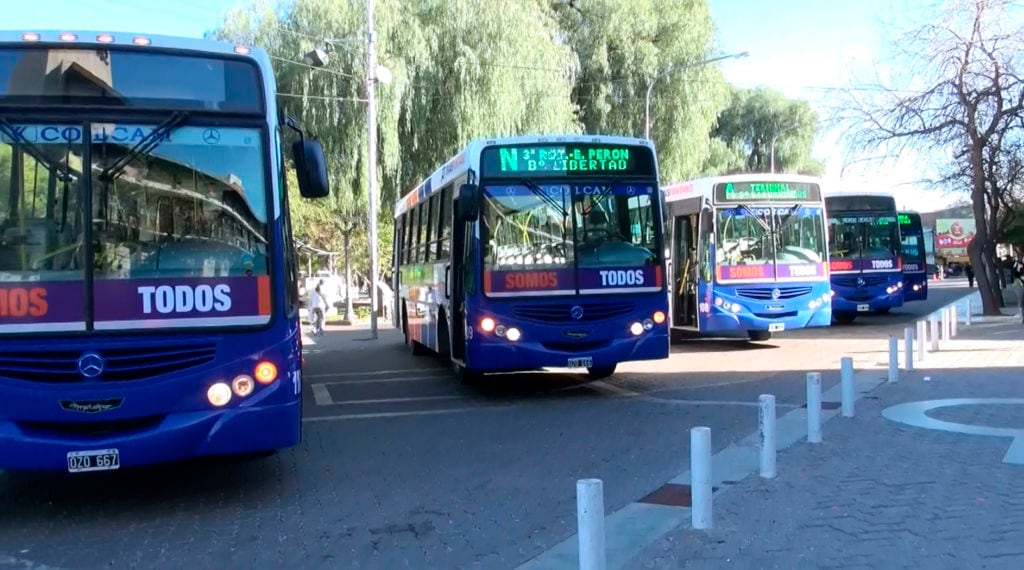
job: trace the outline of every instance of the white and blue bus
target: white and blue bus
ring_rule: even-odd
[[[671,322],[674,336],[746,337],[757,341],[770,339],[772,332],[830,325],[831,301],[827,269],[827,241],[820,179],[814,177],[784,174],[739,174],[698,179],[662,187],[666,204],[671,296]]]
[[[611,136],[561,136],[551,135],[475,140],[395,204],[394,261],[395,319],[414,355],[433,350],[449,360],[464,382],[480,380],[484,373],[560,368],[585,369],[592,378],[609,377],[621,362],[667,358],[669,350],[666,287],[664,276],[662,214],[655,149],[649,141]]]
[[[2,32],[0,40],[0,298],[0,468],[89,472],[211,455],[265,452],[298,444],[301,436],[301,348],[297,266],[285,186],[284,129],[298,127],[277,108],[273,71],[267,54],[257,48],[220,42],[124,33]],[[320,144],[305,138],[292,145],[301,191],[305,197],[324,197],[329,191]]]

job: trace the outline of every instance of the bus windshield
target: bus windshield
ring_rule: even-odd
[[[823,277],[825,253],[822,206],[818,205],[755,207],[739,205],[717,209],[716,236],[718,275],[721,280],[742,279],[782,279],[802,277]]]
[[[8,313],[51,331],[85,320],[87,304],[85,293],[85,264],[91,261],[94,279],[92,313],[96,328],[152,327],[151,319],[200,312],[206,325],[266,322],[258,297],[265,286],[256,284],[257,278],[268,276],[267,225],[268,212],[261,130],[248,128],[185,126],[158,134],[154,147],[134,147],[154,131],[155,124],[1,124],[0,129],[0,282],[32,282],[38,306]],[[87,243],[82,211],[85,204],[83,173],[91,173],[91,243]],[[89,140],[92,162],[84,165],[83,140]],[[214,277],[218,283],[204,283]]]
[[[834,260],[870,260],[870,265],[863,265],[863,269],[898,269],[896,261],[900,255],[901,246],[898,222],[896,214],[836,215],[829,218],[829,229],[830,257]]]
[[[635,286],[653,285],[653,276],[659,259],[658,250],[659,231],[657,210],[652,208],[651,200],[657,196],[655,185],[590,183],[586,184],[549,184],[523,181],[515,184],[485,185],[481,222],[481,240],[485,244],[484,259],[485,271],[510,272],[545,270],[563,270],[569,273],[555,274],[551,281],[553,290],[602,288],[618,284]],[[618,283],[618,277],[609,277],[608,272],[593,272],[589,270],[614,269],[623,271],[641,267],[640,277],[623,278],[629,283]]]

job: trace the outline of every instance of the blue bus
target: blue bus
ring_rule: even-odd
[[[831,299],[827,268],[827,254],[824,206],[819,178],[785,174],[740,174],[702,178],[663,187],[668,219],[669,251],[669,280],[672,287],[670,316],[673,336],[747,337],[753,341],[769,340],[773,332],[830,325],[831,319]]]
[[[669,349],[662,235],[662,215],[655,150],[650,141],[608,136],[554,136],[509,137],[474,141],[396,203],[393,253],[396,326],[400,327],[413,354],[435,352],[450,360],[457,376],[465,383],[481,381],[485,373],[564,368],[586,370],[591,379],[610,376],[621,362],[667,358]]]
[[[895,198],[891,194],[877,193],[845,193],[826,196],[826,209],[829,227],[829,250],[831,278],[833,294],[833,319],[839,323],[851,323],[861,313],[885,313],[904,304],[904,287],[901,252],[902,246]]]
[[[927,300],[928,294],[928,276],[925,241],[920,213],[908,212],[898,212],[901,238],[901,247],[903,278],[904,302]]]
[[[273,74],[267,54],[249,46],[135,34],[3,32],[0,39],[0,243],[0,469],[96,472],[211,455],[258,454],[298,444],[301,432],[301,345],[296,260],[289,221],[281,127],[300,128],[277,111]],[[301,137],[292,147],[302,195],[323,198],[329,191],[320,143]]]

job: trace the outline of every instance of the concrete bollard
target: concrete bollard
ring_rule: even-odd
[[[710,529],[713,523],[712,512],[711,457],[711,432],[709,427],[695,427],[690,429],[691,441],[690,445],[691,461],[691,521],[693,529]]]
[[[937,316],[933,314],[929,316],[930,326],[930,334],[931,352],[939,352],[939,322]]]
[[[854,393],[854,374],[853,361],[852,357],[841,357],[841,413],[842,417],[854,417],[855,410]]]
[[[950,306],[951,318],[951,337],[956,337],[958,332],[959,310],[959,305],[955,303]]]
[[[913,371],[913,326],[908,326],[903,329],[903,369],[909,372]]]
[[[942,340],[947,341],[951,340],[951,314],[950,309],[948,306],[943,309],[943,327]]]
[[[777,464],[776,459],[777,449],[775,396],[766,394],[759,396],[760,453],[759,455],[760,477],[768,479],[775,478],[777,474]]]
[[[806,377],[807,393],[807,439],[809,443],[820,443],[822,440],[821,421],[821,377],[819,372],[809,372]]]
[[[917,321],[917,339],[918,361],[923,362],[925,353],[925,343],[927,331],[926,321],[920,320],[922,321]]]
[[[605,533],[605,517],[603,495],[603,482],[599,479],[582,479],[577,481],[577,510],[579,557],[579,570],[605,570],[606,566]]]
[[[898,340],[896,336],[890,335],[889,338],[889,351],[888,374],[888,383],[896,383],[898,380],[898,370],[899,372],[898,357],[899,353],[898,346]]]
[[[969,297],[965,299],[966,306],[965,307],[965,325],[969,327],[972,323],[972,305],[971,300]]]

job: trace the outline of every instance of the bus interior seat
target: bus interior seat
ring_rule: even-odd
[[[13,262],[14,267],[3,267],[7,269],[16,269],[27,270],[31,267],[21,267],[21,260],[23,255],[30,265],[33,260],[46,256],[56,241],[57,235],[56,228],[51,220],[38,218],[24,220],[10,219],[6,220],[0,227],[2,238],[2,248],[7,249],[2,256],[4,266],[9,265]]]

